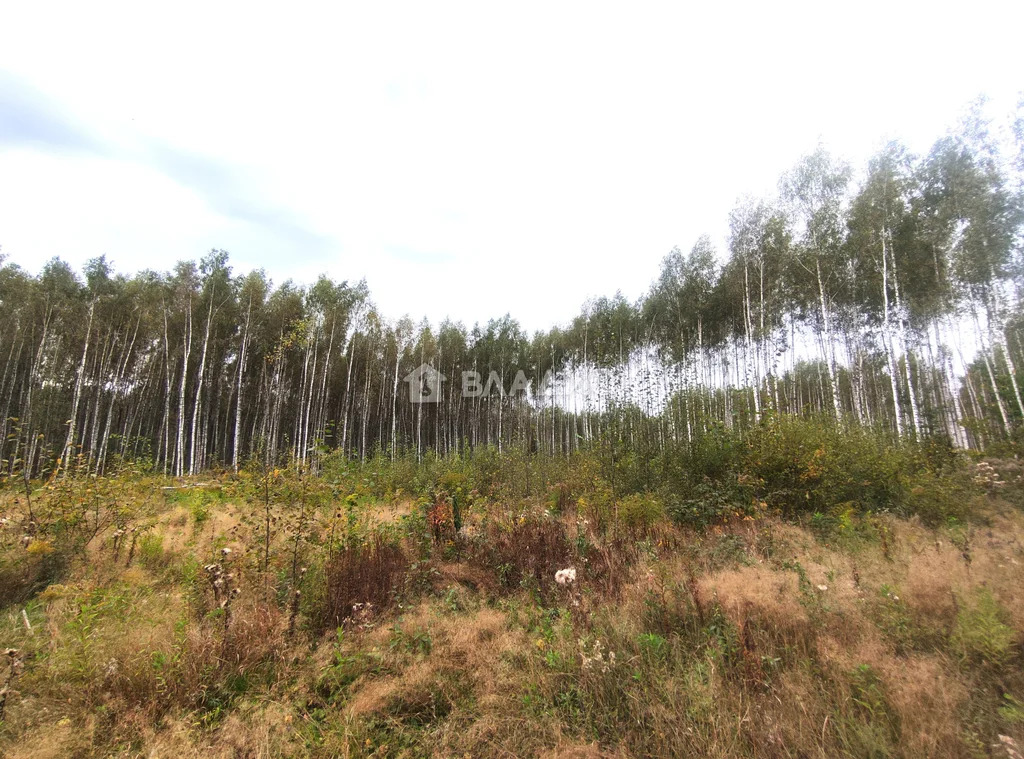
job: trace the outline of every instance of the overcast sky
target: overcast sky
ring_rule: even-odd
[[[7,2],[0,11],[0,251],[33,272],[55,254],[75,265],[105,253],[118,270],[162,269],[215,248],[227,249],[236,272],[262,266],[273,279],[310,283],[322,272],[337,280],[366,278],[385,315],[460,319],[469,324],[509,312],[530,330],[569,320],[588,296],[621,292],[633,299],[645,291],[672,246],[688,249],[702,232],[724,244],[727,215],[739,194],[773,192],[779,175],[819,142],[858,165],[891,136],[923,153],[977,94],[988,93],[996,110],[1009,111],[1024,85],[1024,3],[701,3],[701,9],[680,4],[549,2],[277,4],[275,14],[254,3],[151,4]]]

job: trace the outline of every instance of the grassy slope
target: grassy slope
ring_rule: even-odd
[[[136,506],[132,523],[146,536],[114,547],[111,521],[73,558],[57,583],[0,611],[0,648],[16,647],[22,662],[0,731],[0,752],[7,757],[455,756],[1010,756],[1007,740],[1024,746],[1024,515],[1001,496],[977,496],[970,524],[931,528],[913,520],[840,514],[836,519],[796,522],[765,516],[737,520],[697,533],[660,521],[645,529],[599,533],[574,508],[552,517],[539,503],[481,504],[467,517],[466,538],[432,544],[402,512],[414,506],[369,501],[318,505],[307,527],[288,522],[294,510],[276,512],[270,577],[261,572],[263,511],[258,500],[219,495],[166,499],[151,482],[121,482]],[[341,629],[323,621],[325,540],[344,516],[346,534],[369,535],[383,523],[413,563],[403,566],[397,594],[350,615]],[[224,546],[233,550],[225,560],[241,589],[226,629],[201,566],[221,559]],[[289,634],[292,535],[304,529],[299,558],[311,567],[293,636]],[[56,561],[54,545],[24,545],[6,535],[7,570]],[[549,581],[562,559],[578,565],[580,579],[566,589]],[[22,507],[9,492],[1,503],[9,515]]]

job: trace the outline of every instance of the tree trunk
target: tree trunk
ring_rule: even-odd
[[[66,473],[70,468],[70,461],[73,451],[75,439],[78,410],[79,406],[89,345],[96,298],[94,296],[89,307],[83,351],[77,372],[71,410],[67,437],[61,457],[62,464]]]

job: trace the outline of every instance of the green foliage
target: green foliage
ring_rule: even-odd
[[[388,647],[392,650],[400,650],[413,655],[420,655],[425,656],[430,654],[433,646],[433,642],[429,629],[419,629],[407,630],[397,624],[393,629]]]
[[[746,540],[740,535],[729,533],[724,533],[719,536],[710,538],[706,550],[706,562],[708,569],[712,571],[736,565],[749,564],[748,547]]]
[[[1003,699],[1004,703],[999,707],[998,711],[1001,718],[1007,723],[1013,725],[1024,724],[1024,703],[1009,693],[1003,693]]]
[[[223,502],[223,492],[221,487],[197,487],[187,487],[166,491],[165,499],[170,503],[181,504],[187,508],[194,524],[198,529],[206,522],[210,515],[211,507],[216,504]]]
[[[660,493],[670,517],[680,523],[702,526],[768,510],[789,517],[807,515],[813,528],[823,533],[856,528],[853,518],[860,514],[881,513],[918,514],[931,525],[966,516],[971,491],[966,474],[966,460],[943,445],[894,444],[887,436],[866,428],[837,425],[831,418],[765,414],[761,423],[744,432],[714,428],[669,455],[674,459],[666,468]]]
[[[966,480],[965,473],[960,471],[946,472],[938,472],[925,468],[909,473],[907,478],[908,486],[908,494],[905,512],[919,515],[927,524],[934,526],[965,521],[970,510],[972,494]]]
[[[685,495],[668,488],[663,490],[662,497],[666,504],[666,511],[677,523],[701,527],[719,523],[753,512],[754,508],[753,492],[748,479],[736,476],[730,473],[723,480],[717,481],[706,479],[687,489]]]
[[[637,529],[645,531],[654,526],[664,515],[664,508],[660,500],[656,495],[649,493],[638,493],[626,496],[619,502],[617,517],[618,522],[628,528]]]
[[[893,754],[892,747],[899,741],[900,722],[889,702],[885,686],[875,670],[870,665],[862,664],[849,673],[849,680],[853,713],[843,725],[843,736],[853,754],[861,756],[889,756]]]
[[[643,633],[637,637],[637,642],[641,651],[646,658],[653,660],[660,660],[666,656],[668,649],[668,640],[664,637],[655,633]]]
[[[827,510],[836,504],[850,503],[865,511],[884,511],[899,508],[904,498],[904,488],[899,476],[904,457],[881,437],[861,427],[841,429],[829,420],[771,416],[747,436],[743,463],[744,471],[755,480],[758,495],[769,507],[788,515]]]
[[[347,642],[343,628],[338,627],[332,642],[332,662],[320,672],[314,685],[314,691],[326,706],[335,706],[343,702],[347,697],[350,686],[363,676],[381,674],[384,670],[379,653],[360,650]]]
[[[118,584],[105,588],[98,588],[84,595],[77,600],[76,611],[64,625],[64,632],[70,644],[62,651],[63,663],[70,676],[85,682],[92,681],[102,664],[93,654],[93,649],[97,642],[97,630],[106,621],[111,619],[121,621],[132,607],[135,590],[123,585]]]
[[[165,557],[163,545],[163,538],[160,534],[152,533],[146,533],[139,539],[138,548],[138,554],[140,562],[143,566],[151,569],[159,567],[165,563]]]
[[[1017,637],[1015,631],[1006,622],[1007,614],[989,590],[981,589],[959,609],[951,641],[965,663],[984,664],[996,668],[1005,666],[1012,656]]]

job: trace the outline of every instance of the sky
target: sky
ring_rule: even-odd
[[[5,3],[0,10],[0,255],[35,273],[54,255],[76,266],[104,253],[117,271],[162,270],[214,248],[228,250],[235,273],[262,267],[275,282],[311,283],[322,273],[336,280],[366,280],[383,315],[459,319],[468,325],[510,313],[530,331],[569,321],[587,298],[621,292],[632,300],[645,292],[673,246],[688,250],[702,233],[724,247],[728,213],[740,196],[772,194],[780,175],[820,142],[858,167],[889,138],[925,153],[976,96],[987,93],[994,112],[1009,113],[1024,87],[1019,35],[1024,25],[1024,2],[791,3],[392,3],[123,3]]]

